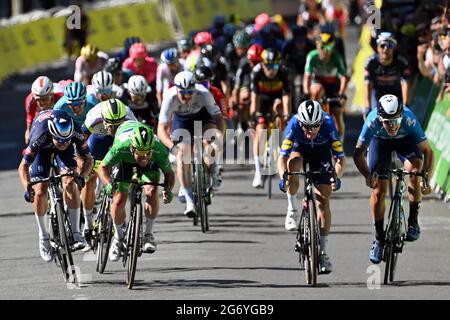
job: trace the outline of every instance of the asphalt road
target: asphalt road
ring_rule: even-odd
[[[406,246],[398,264],[397,281],[391,285],[378,287],[373,279],[383,280],[384,264],[373,267],[367,258],[373,237],[373,229],[368,207],[369,192],[349,157],[342,190],[332,195],[333,223],[327,251],[335,268],[330,275],[320,276],[318,288],[309,288],[305,283],[303,271],[299,270],[298,259],[294,249],[295,233],[285,231],[284,224],[287,202],[274,183],[275,197],[268,201],[263,190],[251,188],[252,167],[236,165],[227,166],[222,188],[214,198],[210,211],[211,232],[204,234],[182,215],[183,207],[177,200],[163,207],[154,230],[159,249],[152,255],[145,254],[139,259],[134,291],[127,290],[125,283],[126,272],[120,263],[108,263],[105,275],[95,273],[95,258],[92,254],[76,253],[75,260],[81,275],[81,288],[68,287],[63,281],[60,271],[54,263],[46,264],[39,257],[37,229],[31,206],[23,201],[23,193],[16,170],[23,145],[24,115],[22,102],[29,85],[39,72],[11,77],[0,89],[1,102],[0,115],[0,209],[0,299],[111,299],[214,300],[343,299],[450,299],[450,246],[450,219],[448,207],[435,197],[427,197],[423,203],[419,220],[422,228],[421,240]],[[358,125],[355,117],[346,140],[347,149],[353,144]],[[63,67],[44,70],[55,79],[65,77]],[[355,47],[356,35],[351,42]]]

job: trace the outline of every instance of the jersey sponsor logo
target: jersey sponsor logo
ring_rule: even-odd
[[[285,139],[282,144],[281,150],[288,150],[292,149],[293,143],[291,140]]]
[[[37,120],[38,122],[42,122],[49,118],[50,118],[52,111],[53,110],[49,110],[49,111],[39,113],[38,116]]]
[[[336,152],[343,152],[343,147],[341,141],[334,141],[332,144],[332,149]]]
[[[417,121],[416,119],[411,118],[407,118],[406,121],[406,125],[409,127],[414,127],[416,125]]]

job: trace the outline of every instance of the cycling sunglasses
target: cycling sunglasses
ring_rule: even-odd
[[[402,121],[402,117],[398,117],[400,118],[388,119],[386,119],[380,118],[380,121],[384,124],[389,126],[392,125],[400,125]]]
[[[378,46],[382,49],[392,49],[396,46],[393,43],[389,42],[386,42],[382,43]]]
[[[67,139],[59,138],[53,136],[53,138],[58,144],[65,145],[69,143],[70,143],[71,139],[71,137]]]
[[[49,101],[51,100],[53,96],[51,95],[47,95],[37,96],[38,95],[34,96],[35,100],[38,101]]]
[[[304,129],[309,130],[315,129],[319,128],[322,124],[323,123],[317,123],[319,124],[311,125],[305,125],[303,124],[301,125]]]
[[[195,91],[195,89],[191,89],[183,90],[179,89],[179,91],[180,95],[185,96],[193,95],[193,94]]]
[[[98,89],[96,89],[96,93],[102,95],[112,95],[113,92],[112,88],[105,88],[107,89],[103,88],[104,89],[100,88]]]
[[[270,63],[272,64],[264,64],[264,66],[268,69],[274,70],[278,70],[280,65],[275,63]]]
[[[75,100],[71,101],[68,101],[68,104],[73,107],[78,107],[84,104],[85,102],[85,100]]]
[[[133,153],[139,157],[150,157],[152,154],[152,150],[144,151],[146,150],[139,150],[135,149],[134,148]]]

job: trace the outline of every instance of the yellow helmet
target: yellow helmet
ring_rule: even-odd
[[[95,57],[96,57],[98,52],[98,48],[95,45],[91,44],[87,44],[81,48],[81,56],[83,56],[86,60],[90,60]]]

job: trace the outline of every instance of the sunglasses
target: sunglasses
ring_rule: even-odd
[[[52,95],[44,95],[42,96],[34,96],[35,100],[38,101],[48,101],[52,99]]]
[[[100,89],[96,89],[96,93],[102,95],[112,95],[113,91],[112,88],[103,89],[99,88]]]
[[[53,137],[54,140],[60,145],[65,145],[70,143],[71,139],[72,138],[66,139]]]
[[[149,151],[141,150],[134,149],[133,152],[133,153],[139,157],[150,157],[152,153],[152,152],[150,149]]]
[[[314,125],[306,125],[302,124],[301,126],[306,130],[311,130],[319,128],[321,125],[321,123]]]
[[[267,69],[274,70],[278,70],[280,65],[278,64],[272,63],[274,64],[264,64],[264,65]]]
[[[396,46],[392,43],[383,43],[378,46],[382,49],[392,49]]]
[[[105,127],[113,129],[117,128],[123,123],[110,123],[105,121],[103,122]]]
[[[68,101],[68,104],[72,107],[78,107],[84,104],[85,102],[85,100],[76,100],[72,101]]]
[[[193,95],[193,93],[196,91],[193,89],[189,89],[187,90],[179,90],[180,95],[184,96],[188,96]]]
[[[388,119],[386,119],[380,118],[380,121],[385,125],[391,126],[392,125],[400,125],[402,121],[402,117],[398,117],[400,118]]]

